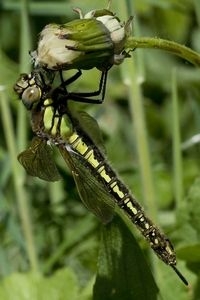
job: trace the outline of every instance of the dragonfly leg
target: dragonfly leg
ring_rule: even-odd
[[[108,69],[104,70],[106,71],[102,71],[100,80],[98,90],[93,92],[86,92],[80,93],[82,92],[75,93],[73,92],[68,94],[68,96],[70,100],[84,103],[88,103],[99,104],[103,103],[103,101],[105,96],[107,77]],[[98,96],[100,95],[102,96],[98,99],[93,99],[90,97]]]
[[[106,88],[107,76],[109,68],[105,69],[107,70],[101,71],[101,76],[98,89],[97,91],[89,92],[70,92],[67,90],[67,86],[72,83],[82,75],[82,71],[79,69],[76,74],[66,80],[64,80],[63,75],[61,70],[59,70],[59,72],[61,83],[58,87],[53,90],[51,96],[59,94],[64,98],[67,97],[67,100],[73,100],[71,101],[86,103],[99,104],[103,103],[103,102],[105,95]],[[100,96],[98,95],[102,96],[98,99],[95,99],[91,97]]]
[[[66,80],[64,80],[62,73],[61,69],[60,71],[59,69],[59,73],[61,81],[61,85],[64,87],[68,87],[67,86],[75,81],[82,75],[82,72],[79,68],[78,71],[71,77]]]
[[[68,98],[69,93],[66,87],[75,81],[82,75],[82,72],[79,68],[76,73],[72,76],[69,78],[65,80],[63,76],[62,70],[59,70],[58,72],[60,77],[61,83],[60,85],[51,91],[51,96],[54,97],[54,95],[59,95],[59,94],[63,96]]]

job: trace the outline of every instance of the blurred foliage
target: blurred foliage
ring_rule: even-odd
[[[27,72],[31,62],[28,52],[24,50],[30,42],[30,51],[37,47],[38,34],[47,23],[65,23],[79,16],[71,9],[78,6],[85,12],[98,8],[106,7],[108,3],[95,0],[37,1],[2,0],[0,6],[0,101],[7,101],[11,118],[7,127],[5,112],[0,104],[0,122],[1,126],[0,137],[0,234],[1,238],[0,255],[0,275],[2,279],[0,286],[0,295],[2,299],[91,299],[93,278],[96,271],[100,232],[100,224],[84,207],[80,201],[71,175],[56,152],[55,157],[63,180],[57,183],[48,183],[25,175],[20,165],[16,162],[18,178],[13,176],[13,161],[9,149],[9,128],[14,133],[12,141],[15,147],[15,161],[24,144],[28,145],[33,135],[30,129],[29,120],[21,115],[20,109],[24,110],[16,99],[12,87],[21,72]],[[137,50],[131,54],[134,57],[138,75],[137,79],[142,90],[143,104],[148,135],[148,143],[150,151],[152,174],[156,197],[156,220],[172,240],[177,250],[178,257],[187,263],[181,265],[181,270],[190,282],[190,289],[186,289],[163,263],[147,255],[155,275],[163,299],[199,299],[200,281],[199,265],[200,261],[200,234],[199,201],[200,187],[199,183],[200,155],[199,139],[182,148],[181,155],[183,198],[177,207],[175,193],[173,161],[172,82],[172,70],[176,69],[176,74],[181,144],[189,140],[200,132],[200,70],[179,58],[155,49]],[[134,125],[131,115],[127,84],[122,79],[119,66],[110,69],[105,103],[101,106],[79,105],[80,109],[85,109],[97,119],[103,134],[107,154],[114,167],[137,197],[142,203],[145,194],[141,182]],[[133,16],[133,35],[144,37],[160,37],[178,42],[198,51],[200,50],[200,6],[198,0],[121,0]],[[25,200],[29,213],[28,217],[34,232],[34,246],[37,256],[37,270],[42,273],[32,273],[21,222],[20,206],[17,200],[16,183],[17,179],[23,183],[21,188],[25,190]],[[100,74],[95,70],[87,71],[73,86],[74,90],[95,90]],[[27,5],[29,15],[27,28],[22,27],[24,15],[23,8]],[[119,17],[124,13],[118,9],[119,0],[113,0],[112,9]],[[148,247],[135,230],[135,234],[146,254]],[[23,31],[30,28],[29,42],[22,38]],[[15,295],[17,281],[18,290],[23,290],[25,296],[19,293]],[[151,211],[150,203],[145,202],[143,206]],[[63,285],[63,280],[70,283],[70,289]],[[127,59],[126,64],[131,63],[132,59]],[[26,127],[24,135],[19,133]],[[18,274],[26,271],[28,275]],[[44,275],[50,276],[48,281]],[[49,284],[52,290],[47,290]]]

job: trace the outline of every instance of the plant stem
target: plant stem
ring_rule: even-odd
[[[172,74],[172,124],[173,124],[172,128],[173,134],[172,132],[173,140],[173,160],[174,172],[173,170],[174,176],[174,189],[177,208],[180,208],[180,206],[183,196],[183,191],[182,170],[182,166],[181,145],[180,129],[179,112],[178,99],[177,92],[177,88],[176,71],[177,70],[173,69]]]
[[[133,37],[129,37],[127,40],[125,48],[129,48],[133,49],[140,48],[150,48],[164,50],[176,55],[188,61],[196,66],[200,67],[200,54],[185,46],[172,41],[167,40],[158,38],[151,38],[143,37],[139,38]]]
[[[27,141],[27,130],[26,119],[27,115],[23,107],[20,105],[17,112],[17,121],[16,136],[14,136],[14,132],[13,127],[11,120],[11,114],[9,113],[9,109],[7,106],[7,110],[10,121],[9,122],[12,127],[11,132],[10,141],[11,146],[9,147],[9,151],[12,158],[13,172],[14,181],[16,192],[19,214],[21,220],[22,230],[23,230],[26,243],[27,250],[27,254],[30,262],[30,268],[34,271],[38,271],[38,264],[35,244],[34,239],[31,217],[30,211],[28,205],[28,200],[23,186],[25,181],[25,173],[23,170],[19,171],[16,158],[16,151],[20,151],[26,147]],[[30,64],[27,59],[28,55],[28,52],[31,48],[31,34],[29,18],[29,0],[20,0],[21,25],[20,46],[20,72],[28,72],[30,68]],[[17,145],[12,144],[11,141],[15,140]]]
[[[32,225],[30,220],[30,216],[28,207],[28,203],[25,191],[23,187],[23,175],[21,176],[22,172],[19,170],[19,166],[17,162],[16,155],[16,146],[15,139],[14,130],[11,113],[9,106],[9,102],[4,87],[1,87],[0,93],[1,99],[0,104],[1,106],[2,122],[5,134],[6,141],[10,158],[11,160],[13,179],[15,188],[16,196],[21,222],[26,244],[27,252],[31,267],[32,271],[37,271],[38,269],[37,258],[34,244],[33,235]]]
[[[143,105],[143,100],[141,88],[141,85],[143,78],[139,73],[139,69],[143,71],[143,65],[142,68],[138,67],[137,55],[134,55],[132,61],[125,60],[121,66],[121,71],[123,82],[127,86],[128,98],[130,108],[130,112],[132,117],[133,128],[133,132],[135,132],[136,145],[139,163],[139,167],[141,178],[143,195],[145,205],[149,208],[149,212],[152,218],[155,220],[157,215],[156,208],[156,202],[153,181],[153,172],[152,174],[150,155],[148,143],[148,134],[147,134],[145,117]],[[117,10],[121,12],[122,17],[124,20],[128,19],[128,8],[121,1],[118,4],[118,8]]]

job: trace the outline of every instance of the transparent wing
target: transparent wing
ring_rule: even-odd
[[[70,110],[74,120],[75,118],[78,122],[81,129],[85,132],[87,132],[88,135],[96,145],[97,146],[105,153],[106,151],[103,142],[101,131],[97,122],[94,118],[84,111],[75,111],[72,109],[70,109]],[[77,127],[77,124],[76,125]]]
[[[42,138],[34,137],[29,148],[22,152],[18,155],[18,159],[21,164],[29,175],[34,176],[47,181],[56,181],[60,179],[61,178],[58,171],[56,166],[53,160],[52,161],[51,152],[52,152],[50,147],[45,140],[41,139]]]
[[[88,209],[90,211],[94,214],[104,223],[108,223],[113,218],[114,212],[115,203],[112,197],[108,191],[105,185],[97,178],[96,174],[93,174],[88,162],[79,154],[69,149],[60,144],[59,149],[64,159],[68,165],[72,172],[81,200]]]

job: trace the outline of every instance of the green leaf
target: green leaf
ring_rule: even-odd
[[[190,299],[189,293],[191,292],[189,288],[184,285],[182,281],[178,278],[175,272],[169,267],[162,263],[159,259],[156,265],[157,282],[159,286],[160,290],[162,294],[162,300],[173,300],[175,299],[186,300]],[[178,262],[178,268],[186,278],[189,282],[189,284],[192,284],[193,280],[192,276],[191,275],[184,266],[184,264],[179,261]]]
[[[177,253],[179,258],[182,258],[188,261],[189,262],[200,262],[200,243],[195,243],[184,247],[183,245],[180,249],[177,249]]]
[[[182,258],[186,259],[190,261],[194,261],[195,259],[199,261],[200,259],[200,255],[196,253],[200,247],[199,238],[200,240],[200,217],[199,219],[200,211],[200,205],[199,207],[200,199],[200,178],[197,178],[192,185],[186,198],[178,212],[177,230],[172,235],[177,238],[180,242],[179,250],[178,253],[181,253]],[[192,251],[194,251],[194,255],[192,255]],[[185,253],[186,257],[182,257]]]
[[[65,300],[73,300],[78,299],[78,290],[76,277],[74,273],[69,269],[65,268],[56,272],[54,275],[48,278],[43,277],[41,274],[31,273],[26,273],[22,274],[18,273],[15,273],[8,277],[3,280],[0,285],[0,299],[11,300],[47,300],[56,300],[60,299]]]
[[[132,299],[137,300],[142,300],[144,299],[153,300],[157,299],[158,289],[143,255],[132,234],[128,231],[126,227],[119,217],[115,217],[113,221],[103,228],[102,239],[98,261],[98,273],[94,287],[94,300],[100,300],[104,299],[108,300],[112,299],[117,300],[128,300]]]

